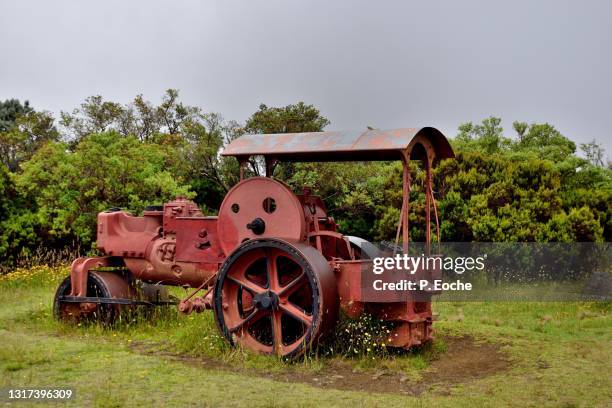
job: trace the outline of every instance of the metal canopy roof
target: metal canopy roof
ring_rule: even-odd
[[[221,155],[244,158],[255,155],[261,155],[283,161],[313,161],[360,161],[399,160],[402,152],[411,147],[411,143],[416,136],[424,136],[434,148],[437,159],[454,158],[454,153],[446,137],[437,129],[430,127],[418,128],[408,128],[388,130],[348,131],[315,132],[305,133],[271,134],[255,134],[241,136],[230,143]],[[416,149],[410,158],[418,160],[422,158],[418,155]]]

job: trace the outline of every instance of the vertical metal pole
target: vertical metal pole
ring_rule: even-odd
[[[403,201],[405,202],[404,211],[402,215],[402,235],[403,243],[402,247],[405,255],[408,253],[409,233],[409,216],[410,206],[409,199],[411,183],[411,178],[409,166],[409,157],[403,161]]]
[[[408,230],[409,199],[410,187],[409,156],[409,152],[402,152],[402,163],[403,167],[402,180],[402,205],[396,233],[395,245],[393,255],[397,254],[397,247],[399,246],[400,232],[402,232],[403,241],[402,246],[404,251],[407,252],[407,245],[409,237]]]
[[[271,158],[266,156],[265,159],[266,177],[272,177],[275,165],[276,165],[277,161],[275,158]]]
[[[311,217],[313,221],[313,225],[315,233],[317,234],[315,239],[317,250],[322,253],[322,243],[321,236],[318,234],[320,230],[319,221],[318,216],[316,211],[316,207],[315,206],[315,211],[312,215]]]
[[[426,192],[426,242],[428,245],[431,241],[431,205],[432,179],[431,164],[428,155],[426,163],[426,184],[425,188]]]
[[[402,229],[403,221],[405,210],[406,202],[404,198],[402,200],[402,204],[400,212],[400,216],[398,222],[396,234],[395,244],[393,253],[394,257],[397,252],[397,249],[399,245],[400,234]]]
[[[440,226],[437,208],[437,206],[434,194],[432,188],[430,188],[431,197],[434,211],[434,215],[436,224],[436,232],[437,242],[439,243],[441,242],[440,237]]]
[[[402,248],[404,256],[408,255],[409,243],[410,236],[409,235],[409,225],[410,203],[411,178],[410,169],[410,151],[405,151],[403,157],[403,200],[405,204],[403,209],[402,218],[403,242]],[[414,316],[415,310],[415,304],[413,298],[405,303],[406,313],[409,316]],[[407,328],[409,336],[411,336],[412,327],[408,323]]]
[[[431,206],[433,198],[432,179],[432,160],[429,154],[426,154],[426,184],[425,188],[426,192],[426,239],[425,250],[428,257],[431,252],[430,244],[431,242]],[[422,311],[427,314],[431,314],[431,302],[425,302],[425,311]],[[431,276],[431,271],[428,271],[429,278]],[[437,209],[436,211],[436,221],[437,219]],[[436,223],[437,226],[437,220]]]
[[[240,180],[241,182],[244,178],[245,165],[247,160],[243,159],[242,159],[240,160],[239,161],[240,176]]]

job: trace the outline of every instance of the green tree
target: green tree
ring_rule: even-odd
[[[54,120],[50,113],[46,112],[38,112],[30,110],[15,119],[11,127],[5,131],[0,131],[0,160],[13,172],[18,170],[19,164],[31,158],[35,151],[47,142],[52,141],[57,141],[59,138],[59,134],[54,124]]]
[[[503,136],[503,128],[501,125],[501,119],[497,117],[491,116],[485,119],[479,124],[474,124],[471,122],[461,124],[458,129],[459,133],[455,139],[455,143],[459,149],[470,151],[483,151],[487,153],[492,153],[497,152],[508,147],[511,141]]]
[[[219,152],[223,145],[243,131],[235,122],[227,122],[217,113],[204,113],[200,108],[187,105],[180,101],[179,92],[174,89],[168,89],[163,96],[160,105],[155,105],[138,94],[131,103],[124,105],[114,102],[106,101],[100,96],[88,97],[81,106],[70,113],[62,112],[61,124],[73,146],[88,135],[107,131],[114,131],[117,137],[135,137],[142,142],[160,145],[166,154],[166,169],[191,186],[196,195],[196,203],[212,208],[218,208],[231,183],[235,181],[238,167],[232,160],[220,157]]]
[[[137,214],[147,205],[161,203],[180,195],[192,197],[188,187],[166,169],[166,153],[162,147],[155,144],[143,144],[135,136],[121,137],[113,131],[85,136],[76,146],[74,152],[69,151],[65,143],[50,143],[42,147],[23,167],[23,173],[17,176],[17,187],[27,200],[35,205],[34,213],[41,230],[53,241],[70,242],[75,239],[85,246],[91,245],[95,238],[96,214],[111,207],[121,207]]]
[[[71,112],[61,112],[61,118],[60,123],[63,127],[69,140],[76,142],[89,134],[100,133],[112,130],[125,137],[132,135],[145,142],[152,141],[159,133],[170,134],[180,134],[184,124],[201,119],[202,115],[201,109],[183,104],[179,99],[179,91],[174,89],[168,89],[163,96],[160,106],[155,106],[150,102],[145,100],[142,95],[137,95],[131,103],[124,105],[120,103],[105,100],[99,95],[88,97],[80,107],[75,109]]]
[[[320,111],[312,105],[308,105],[303,102],[297,102],[299,103],[287,105],[283,107],[269,107],[264,104],[260,104],[259,109],[250,116],[241,132],[249,134],[269,134],[288,133],[311,132],[320,132],[330,123],[328,119],[322,115]],[[283,179],[290,179],[297,166],[287,163],[281,163],[277,169],[276,176]],[[263,162],[256,158],[251,158],[250,165],[252,173],[259,175],[264,172]]]
[[[291,133],[304,132],[316,132],[321,131],[330,123],[328,119],[321,115],[320,111],[312,105],[307,105],[303,101],[283,107],[269,107],[264,104],[260,104],[259,110],[252,114],[250,118],[246,121],[244,128],[246,133],[259,134]]]
[[[554,161],[561,161],[575,153],[576,147],[575,143],[564,136],[553,126],[547,123],[540,124],[534,123],[528,126],[523,122],[514,122],[514,127],[517,132],[519,139],[517,143],[513,146],[513,150],[525,152],[534,152],[540,158],[545,158]]]
[[[542,237],[544,241],[565,242],[599,242],[603,241],[604,228],[596,217],[594,213],[590,208],[584,206],[579,208],[572,208],[569,212],[569,214],[564,211],[556,214],[549,222],[544,236]]]
[[[594,139],[588,143],[584,143],[580,144],[580,148],[584,153],[588,161],[593,165],[599,167],[604,167],[604,148]]]
[[[226,158],[219,155],[220,149],[229,141],[234,138],[236,133],[241,131],[236,122],[227,122],[217,113],[204,114],[197,120],[187,120],[183,122],[180,128],[182,144],[180,156],[184,163],[190,163],[185,169],[185,178],[192,187],[193,191],[197,193],[197,202],[215,210],[219,207],[225,194],[238,177],[238,166],[232,158]]]
[[[513,123],[513,127],[515,131],[516,131],[519,138],[519,143],[523,139],[528,128],[529,127],[527,123],[525,122],[514,121]]]
[[[3,265],[10,265],[14,263],[19,255],[27,254],[28,250],[35,247],[41,242],[41,238],[37,229],[35,219],[31,211],[29,204],[19,193],[16,188],[13,180],[14,176],[9,171],[7,167],[0,163],[0,271],[2,271]]]
[[[10,130],[13,126],[18,117],[22,116],[34,110],[29,106],[29,101],[26,100],[23,104],[17,99],[9,99],[4,101],[0,101],[0,132],[4,132]]]
[[[378,205],[385,201],[385,185],[388,181],[388,175],[392,170],[393,164],[383,163],[331,163],[300,163],[295,167],[295,171],[288,181],[295,191],[300,192],[302,188],[307,187],[322,198],[330,214],[339,225],[342,232],[346,234],[370,237],[375,234],[374,226],[380,211],[386,209]]]
[[[76,108],[70,113],[62,111],[60,114],[60,123],[63,127],[69,139],[77,143],[83,138],[90,134],[104,132],[108,130],[117,130],[117,124],[122,116],[125,114],[125,108],[121,104],[104,100],[101,95],[89,96],[81,105],[80,108]]]

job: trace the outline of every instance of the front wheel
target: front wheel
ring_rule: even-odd
[[[301,355],[314,345],[328,331],[335,326],[338,312],[338,297],[334,274],[324,257],[315,249],[303,243],[292,243],[271,239],[249,240],[236,249],[222,265],[216,281],[214,295],[214,309],[216,322],[222,334],[233,345],[240,345],[257,352],[291,358]]]

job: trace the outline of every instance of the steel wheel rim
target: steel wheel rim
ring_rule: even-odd
[[[104,324],[109,324],[113,322],[115,317],[116,311],[113,305],[98,304],[95,310],[90,312],[81,312],[79,303],[62,302],[58,299],[62,296],[69,295],[71,290],[71,281],[69,275],[59,286],[55,296],[53,310],[55,318],[59,320],[79,322],[84,321],[98,321]],[[87,281],[87,296],[98,297],[110,297],[110,293],[104,282],[92,274],[89,274]]]
[[[296,251],[290,246],[276,241],[259,241],[236,251],[222,268],[215,289],[215,315],[221,331],[230,343],[244,346],[255,351],[282,356],[300,355],[317,335],[320,327],[319,316],[320,299],[318,285],[311,265]]]

